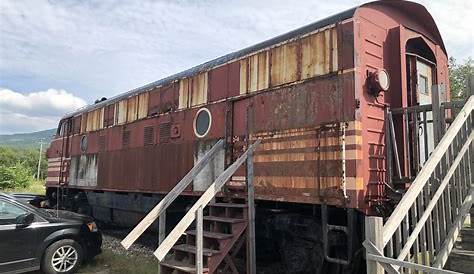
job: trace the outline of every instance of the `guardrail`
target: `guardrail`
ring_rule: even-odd
[[[471,182],[474,181],[472,169],[472,160],[473,120],[474,94],[466,102],[454,121],[449,126],[425,163],[385,224],[380,217],[366,217],[366,239],[364,243],[367,253],[367,261],[368,273],[383,273],[383,269],[390,273],[399,273],[407,269],[411,274],[411,270],[425,271],[431,273],[456,273],[441,269],[444,265],[458,235],[465,217],[469,211],[472,204]]]

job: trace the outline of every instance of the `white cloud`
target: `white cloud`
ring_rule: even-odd
[[[64,90],[49,89],[45,91],[41,91],[24,94],[0,87],[0,134],[19,132],[29,132],[47,129],[56,127],[60,117],[66,113],[86,105],[84,100]]]
[[[120,1],[112,0],[90,1],[58,0],[0,0],[0,85],[15,90],[43,90],[51,86],[80,91],[80,96],[90,102],[103,96],[109,97],[178,72],[214,58],[262,41],[358,5],[369,0],[307,1],[267,0],[256,1],[250,0],[202,0],[198,1],[184,0],[175,1],[163,0]],[[446,44],[449,55],[461,59],[474,55],[474,49],[472,24],[473,0],[415,0],[425,5],[436,21]]]

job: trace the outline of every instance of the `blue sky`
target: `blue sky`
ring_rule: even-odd
[[[167,76],[222,55],[232,52],[360,4],[367,1],[340,0],[336,1],[289,1],[278,0],[242,1],[230,0],[128,1],[110,0],[92,1],[52,0],[0,0],[0,134],[35,131],[55,127],[60,116],[67,112],[92,102],[99,97],[109,97]],[[473,0],[420,0],[433,15],[443,36],[450,55],[461,60],[473,55]]]

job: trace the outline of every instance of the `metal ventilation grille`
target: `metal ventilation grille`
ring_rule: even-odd
[[[144,128],[144,144],[145,146],[149,145],[153,145],[154,143],[154,127],[152,126],[148,126]]]
[[[106,149],[106,137],[105,135],[101,135],[100,137],[99,135],[99,142],[98,140],[99,146],[99,150],[101,151],[105,151]]]
[[[159,125],[160,143],[169,142],[171,133],[171,125],[168,121],[168,123],[163,123]]]
[[[128,130],[124,130],[122,136],[122,143],[123,147],[128,147],[130,143],[130,131]]]

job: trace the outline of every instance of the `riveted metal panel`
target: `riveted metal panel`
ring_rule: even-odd
[[[98,120],[98,128],[96,129],[100,129],[104,128],[104,121],[105,111],[105,107],[101,108],[100,109]]]
[[[134,121],[137,119],[138,111],[138,96],[133,96],[127,100],[127,123]]]
[[[101,127],[103,120],[103,108],[99,108],[101,109],[98,109],[88,112],[87,116],[87,120],[86,131],[93,131],[97,130]]]
[[[81,129],[81,119],[82,119],[81,115],[74,117],[73,120],[73,134],[77,134],[80,133]]]
[[[138,119],[141,119],[147,117],[148,113],[148,105],[149,93],[147,92],[138,95]]]
[[[81,116],[81,131],[79,132],[84,133],[86,132],[87,124],[87,113],[83,113]]]
[[[116,110],[117,124],[124,124],[127,120],[127,100],[122,100],[117,103],[115,107]]]
[[[187,78],[186,78],[179,81],[179,104],[178,108],[181,109],[189,107],[190,102],[190,85],[191,79]]]
[[[113,151],[99,154],[98,181],[101,188],[125,191],[168,191],[193,167],[193,144],[189,142],[178,144],[171,143],[167,144],[149,146],[129,149],[124,151]]]
[[[206,103],[207,102],[208,80],[208,73],[206,72],[197,75],[193,77],[180,80],[179,93],[179,109],[190,107]]]
[[[208,82],[208,73],[206,72],[201,74],[200,74],[192,78],[192,86],[191,101],[191,105],[189,106],[194,106],[203,104],[207,102]]]
[[[296,81],[298,80],[298,62],[299,58],[298,54],[299,42],[295,41],[290,43],[279,46],[270,50],[271,60],[271,67],[270,72],[271,86],[276,86]]]
[[[214,69],[209,72],[209,99],[211,102],[226,98],[228,94],[229,70],[229,66],[225,65]]]
[[[241,80],[240,93],[243,94],[260,90],[267,89],[269,85],[269,54],[267,50],[258,54],[253,55],[240,61],[240,82]]]
[[[240,61],[240,82],[239,86],[240,86],[239,92],[240,94],[244,94],[247,92],[248,88],[248,73],[249,67],[248,60],[247,58]]]
[[[170,85],[158,88],[156,88],[149,92],[148,115],[150,116],[162,113],[166,113],[170,111],[178,108],[178,100],[180,87],[182,83],[177,82]]]

